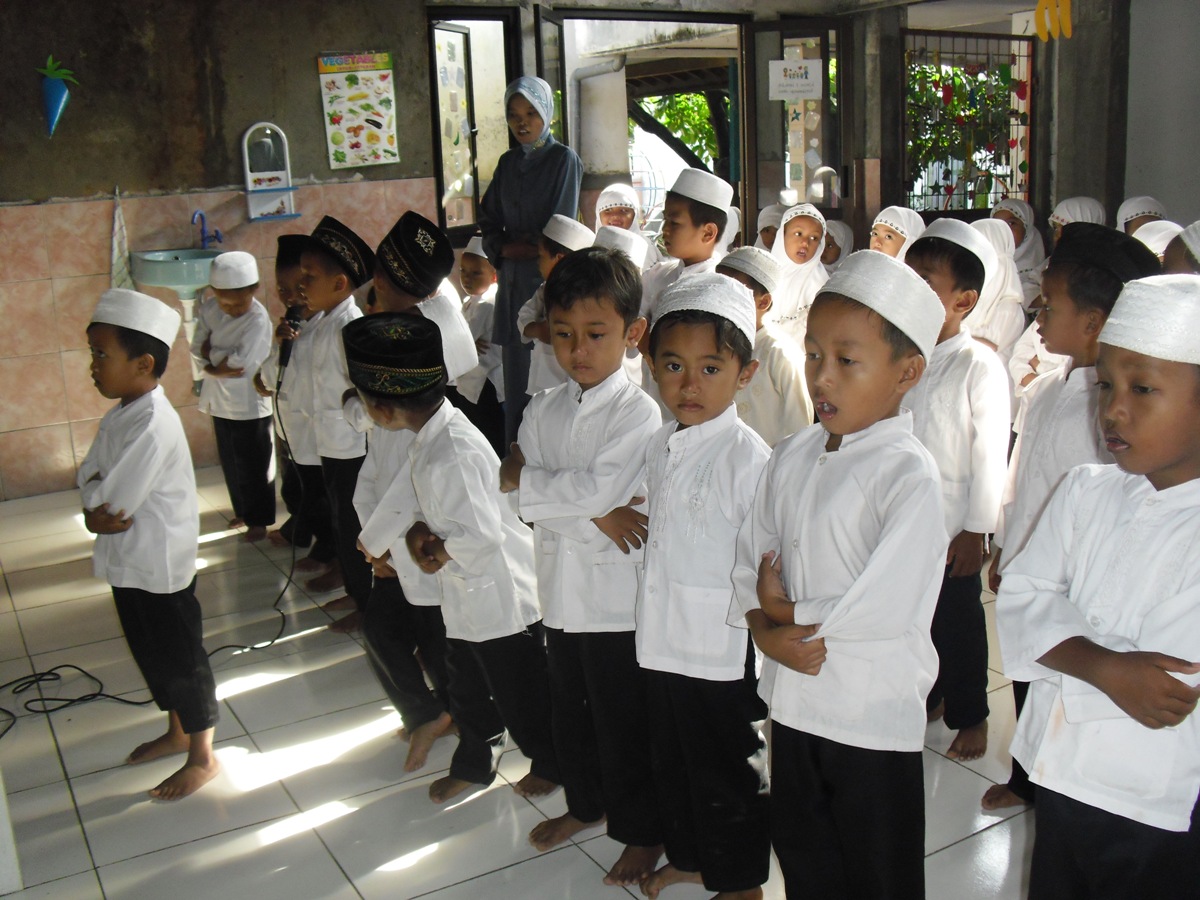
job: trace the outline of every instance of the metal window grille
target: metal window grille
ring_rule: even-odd
[[[904,127],[905,159],[904,179],[908,206],[920,211],[988,209],[1006,196],[1029,200],[1034,131],[1032,101],[1033,64],[1032,38],[959,32],[905,31],[904,77],[906,82]]]

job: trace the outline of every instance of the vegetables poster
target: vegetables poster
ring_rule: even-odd
[[[395,100],[391,54],[386,52],[363,51],[358,52],[323,54],[317,59],[330,168],[337,169],[399,162],[395,124]]]

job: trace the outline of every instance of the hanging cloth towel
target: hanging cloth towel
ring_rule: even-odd
[[[135,289],[130,269],[127,231],[120,200],[119,185],[114,190],[114,200],[111,253],[111,276],[110,287],[114,288]]]

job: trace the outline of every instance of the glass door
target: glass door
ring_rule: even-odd
[[[534,7],[535,32],[537,36],[536,47],[537,74],[550,84],[555,102],[555,115],[550,127],[554,138],[563,143],[569,143],[568,113],[565,103],[566,74],[563,50],[564,44],[564,34],[563,17],[539,4]]]

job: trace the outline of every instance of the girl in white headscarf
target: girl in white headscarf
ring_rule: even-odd
[[[789,209],[782,217],[780,229],[771,251],[772,256],[780,263],[781,273],[778,286],[773,295],[772,320],[803,348],[808,310],[820,289],[829,277],[821,261],[825,245],[826,223],[822,214],[811,204],[803,203]]]
[[[838,269],[848,256],[853,252],[854,240],[853,230],[844,220],[827,220],[826,247],[821,257],[822,262],[829,275]]]
[[[1135,237],[1157,255],[1161,263],[1167,247],[1173,239],[1183,231],[1183,227],[1177,223],[1164,220],[1154,220],[1146,223],[1137,229]]]
[[[1042,234],[1036,227],[1036,219],[1032,206],[1024,200],[1007,198],[996,203],[991,213],[992,218],[1002,221],[1010,228],[1015,244],[1013,256],[1022,288],[1023,305],[1027,311],[1033,301],[1040,294],[1041,276],[1046,257]]]
[[[1107,220],[1103,205],[1096,199],[1084,196],[1070,198],[1060,201],[1051,214],[1049,220],[1051,227],[1051,246],[1056,245],[1061,235],[1063,226],[1076,222],[1086,222],[1096,224],[1105,225]]]
[[[1004,222],[990,218],[971,223],[973,227],[985,236],[996,252],[997,262],[996,271],[986,273],[984,285],[976,305],[968,317],[968,324],[972,336],[994,348],[1006,366],[1011,358],[1014,346],[1026,327],[1021,286],[1013,255],[1015,247],[1012,232]]]
[[[1166,219],[1166,210],[1162,203],[1152,197],[1146,196],[1137,196],[1126,199],[1119,207],[1116,220],[1116,229],[1133,237],[1140,227],[1153,221]]]
[[[763,208],[760,212],[757,221],[757,232],[758,236],[754,246],[760,249],[770,251],[773,247],[778,230],[781,224],[783,214],[787,211],[788,207],[777,203]]]
[[[620,228],[639,236],[646,243],[647,248],[642,268],[643,273],[663,258],[655,242],[640,230],[641,207],[638,193],[632,186],[621,183],[615,183],[606,187],[600,194],[597,201],[595,231],[604,226]]]
[[[909,208],[898,206],[891,206],[882,210],[875,219],[870,232],[869,249],[878,251],[904,262],[908,247],[919,238],[925,229],[925,224],[920,214]]]

